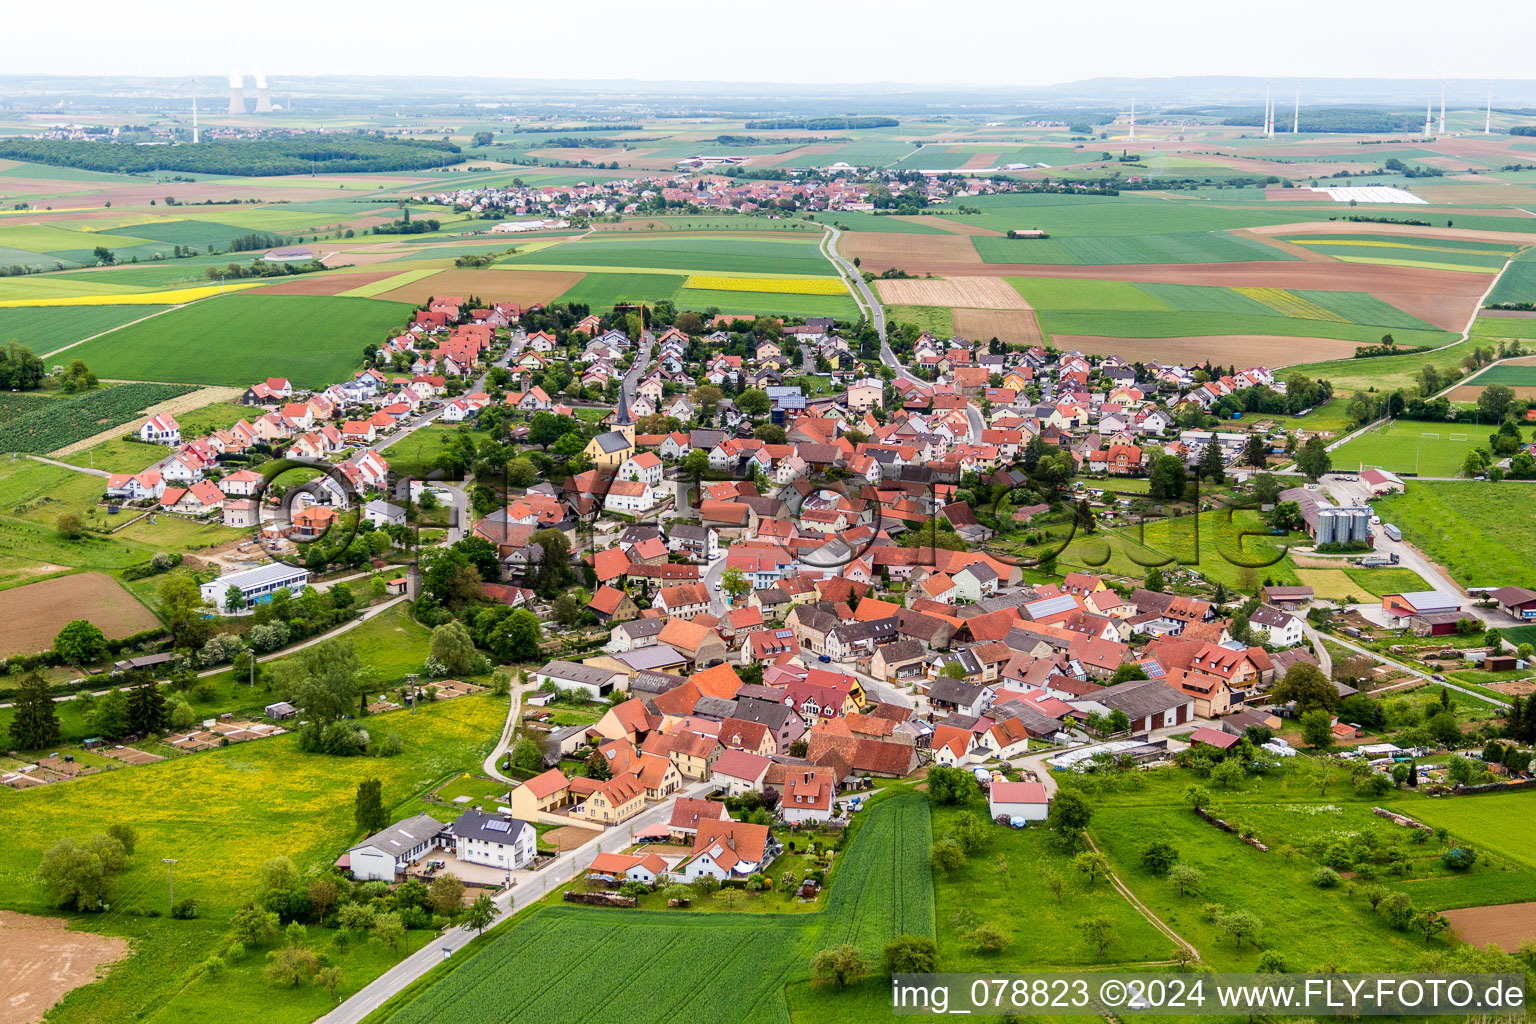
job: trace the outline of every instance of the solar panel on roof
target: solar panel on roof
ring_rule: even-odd
[[[485,826],[487,830],[502,832],[510,832],[510,822],[497,819],[486,822]]]

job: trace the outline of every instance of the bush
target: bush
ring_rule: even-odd
[[[189,897],[177,902],[173,907],[171,914],[172,918],[180,920],[190,920],[198,917],[198,903],[196,899]]]
[[[1449,869],[1460,872],[1469,870],[1477,860],[1477,854],[1474,849],[1467,847],[1458,847],[1445,851],[1442,855],[1442,863]]]
[[[1144,867],[1155,875],[1161,877],[1166,875],[1179,858],[1177,849],[1167,842],[1159,841],[1154,841],[1145,845],[1140,852],[1140,858]]]
[[[1312,883],[1319,888],[1332,888],[1337,886],[1340,880],[1339,874],[1332,868],[1325,866],[1320,866],[1312,873]]]

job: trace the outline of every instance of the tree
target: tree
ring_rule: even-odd
[[[311,882],[306,888],[306,894],[311,908],[314,912],[317,919],[322,921],[336,906],[340,899],[340,892],[335,882],[328,878],[321,878]]]
[[[286,893],[297,886],[299,879],[299,871],[288,856],[275,856],[264,861],[261,868],[261,881],[263,890],[268,892],[277,891]]]
[[[1149,467],[1149,498],[1154,501],[1176,501],[1182,498],[1186,480],[1186,471],[1183,463],[1176,455],[1164,454],[1153,458]]]
[[[268,964],[264,971],[265,978],[273,984],[289,987],[294,987],[306,979],[316,977],[320,969],[319,959],[314,952],[294,945],[289,945],[268,953]]]
[[[538,743],[529,737],[523,736],[514,747],[511,754],[512,763],[515,768],[525,772],[536,773],[543,767],[543,753]]]
[[[1296,467],[1313,483],[1332,469],[1331,456],[1327,450],[1327,443],[1321,436],[1315,435],[1307,440],[1296,455]]]
[[[735,402],[738,408],[746,415],[754,419],[764,416],[770,411],[771,401],[764,390],[749,387],[736,397]]]
[[[585,774],[588,778],[598,781],[606,781],[612,778],[612,767],[603,752],[594,748],[585,761]]]
[[[722,574],[721,587],[730,597],[733,604],[738,603],[751,589],[751,583],[739,569],[733,568],[727,568]]]
[[[1255,468],[1264,468],[1267,464],[1267,446],[1262,437],[1256,432],[1250,432],[1245,442],[1241,457],[1241,461],[1243,465]]]
[[[159,584],[158,591],[161,613],[166,619],[178,646],[201,647],[210,629],[204,618],[205,609],[198,583],[186,572],[168,574]]]
[[[166,699],[153,679],[147,679],[129,690],[127,709],[129,731],[146,737],[164,731],[169,721],[169,711]]]
[[[1183,793],[1184,800],[1196,811],[1201,810],[1209,804],[1211,799],[1211,794],[1205,787],[1197,785],[1191,785],[1186,787]]]
[[[513,611],[504,622],[506,638],[502,653],[506,660],[514,662],[532,661],[538,658],[543,640],[541,624],[536,614],[524,607]]]
[[[58,841],[45,852],[37,876],[49,903],[64,908],[87,912],[99,910],[115,888],[117,875],[127,866],[128,855],[120,840],[104,833],[95,833],[82,842],[69,837]]]
[[[1059,790],[1050,804],[1047,821],[1050,828],[1059,831],[1080,832],[1087,828],[1092,816],[1092,808],[1079,790],[1066,788]]]
[[[393,952],[398,952],[401,943],[405,937],[405,929],[399,914],[395,913],[383,913],[375,916],[373,930],[373,939]]]
[[[1203,871],[1187,863],[1180,862],[1172,866],[1168,873],[1169,881],[1173,883],[1181,896],[1196,894],[1201,890],[1205,876]]]
[[[1255,497],[1261,505],[1274,505],[1282,488],[1279,479],[1270,473],[1260,473],[1253,480]]]
[[[933,973],[937,970],[938,954],[936,942],[931,937],[904,934],[883,946],[881,962],[883,973],[889,976],[900,974],[922,974]]]
[[[1245,777],[1245,772],[1241,761],[1235,758],[1229,758],[1216,765],[1211,772],[1211,779],[1224,789],[1230,789],[1235,788],[1241,784]]]
[[[975,813],[964,813],[957,818],[949,834],[960,846],[967,855],[977,852],[985,843],[988,837],[988,827]]]
[[[100,661],[108,655],[108,647],[102,630],[86,619],[78,619],[68,622],[55,636],[53,650],[64,663],[80,666],[90,665]]]
[[[1139,664],[1132,662],[1126,662],[1117,667],[1110,681],[1110,686],[1129,681],[1145,680],[1149,678],[1145,669]]]
[[[464,883],[451,873],[445,873],[435,876],[429,886],[430,895],[429,899],[434,911],[443,916],[452,918],[461,912],[463,908]]]
[[[468,674],[474,669],[480,657],[468,630],[459,621],[454,620],[435,627],[432,632],[430,644],[430,656],[443,665],[449,674],[456,675]]]
[[[1109,946],[1119,944],[1120,940],[1114,921],[1109,916],[1096,916],[1080,920],[1079,927],[1086,942],[1096,948],[1098,955],[1102,956]]]
[[[389,815],[382,798],[382,780],[375,778],[362,781],[357,784],[355,800],[355,821],[360,830],[368,834],[376,833],[389,825]]]
[[[1411,926],[1418,912],[1409,895],[1402,892],[1394,892],[1380,901],[1377,910],[1392,928],[1401,931]]]
[[[709,453],[702,449],[693,449],[686,454],[679,464],[680,474],[686,477],[701,478],[709,469]]]
[[[958,870],[966,864],[966,856],[964,850],[958,841],[952,838],[943,838],[932,842],[930,857],[932,867],[946,875]]]
[[[1332,717],[1326,710],[1314,709],[1303,714],[1299,720],[1303,738],[1310,747],[1320,750],[1328,748],[1333,744]]]
[[[1147,574],[1145,578],[1145,589],[1152,592],[1159,593],[1165,592],[1166,586],[1164,575],[1160,568],[1153,568]]]
[[[343,982],[343,973],[340,967],[333,966],[320,969],[311,979],[312,984],[317,987],[325,989],[330,997],[334,1000],[336,990]]]
[[[1412,920],[1413,927],[1424,935],[1426,945],[1430,943],[1434,936],[1450,927],[1450,922],[1443,914],[1430,910],[1424,910],[1417,913]]]
[[[932,766],[927,774],[928,794],[931,802],[943,805],[955,805],[969,802],[977,792],[977,785],[973,774],[963,769],[945,766]]]
[[[1205,446],[1197,467],[1197,477],[1201,479],[1208,479],[1212,482],[1219,484],[1225,481],[1224,462],[1220,445],[1213,440]]]
[[[1235,911],[1229,914],[1223,914],[1217,921],[1218,926],[1233,938],[1236,946],[1240,948],[1245,939],[1257,945],[1256,936],[1261,926],[1259,919],[1249,911]]]
[[[564,593],[554,599],[551,605],[551,614],[555,621],[562,625],[568,627],[574,625],[579,618],[582,610],[582,604],[570,593]]]
[[[277,913],[264,910],[252,904],[248,904],[235,914],[231,921],[231,937],[246,947],[258,947],[276,939],[280,931],[280,919]]]
[[[466,928],[473,928],[479,934],[483,934],[484,929],[494,922],[498,912],[492,899],[487,893],[482,892],[476,899],[464,912],[463,922]]]
[[[819,980],[832,982],[836,988],[841,989],[851,982],[859,979],[868,971],[857,945],[846,944],[839,947],[819,950],[813,957],[810,965],[814,976]]]
[[[12,746],[20,750],[36,750],[56,744],[59,740],[60,731],[56,705],[52,698],[49,685],[39,672],[32,670],[22,677],[16,687],[13,699],[13,708],[9,731]]]
[[[994,922],[986,922],[973,929],[966,938],[967,943],[974,952],[985,954],[1000,952],[1013,944],[1013,936]]]
[[[769,444],[785,444],[787,437],[787,433],[783,427],[770,423],[763,423],[754,428],[753,436],[757,439]]]
[[[1057,902],[1061,903],[1064,887],[1064,879],[1060,872],[1048,866],[1043,866],[1039,872],[1042,883],[1055,897]]]
[[[325,641],[300,651],[294,656],[275,663],[281,680],[294,703],[303,710],[313,723],[323,723],[338,720],[352,713],[358,704],[362,666],[350,639],[342,638]]]
[[[1480,416],[1494,423],[1501,421],[1507,416],[1515,400],[1515,392],[1509,387],[1502,384],[1491,384],[1483,388],[1477,399],[1477,406]]]
[[[1318,666],[1305,662],[1296,662],[1287,670],[1282,678],[1273,688],[1272,697],[1278,703],[1295,703],[1298,713],[1316,709],[1331,710],[1339,701],[1338,690]]]
[[[1088,877],[1088,883],[1091,888],[1100,874],[1105,875],[1109,873],[1110,867],[1107,857],[1098,851],[1083,851],[1076,856],[1073,861],[1074,868]]]
[[[1167,874],[1178,859],[1178,851],[1170,844],[1164,841],[1156,840],[1145,844],[1140,851],[1140,858],[1144,867],[1155,875],[1162,876]]]

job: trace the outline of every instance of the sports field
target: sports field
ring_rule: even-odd
[[[390,332],[405,325],[411,306],[378,300],[307,296],[264,296],[257,293],[211,297],[143,323],[120,329],[70,350],[103,377],[242,386],[273,376],[287,376],[297,387],[318,388],[337,381],[359,366],[364,345],[385,340]]]
[[[1352,440],[1333,452],[1333,465],[1339,469],[1354,469],[1359,466],[1381,468],[1392,472],[1434,477],[1453,477],[1459,474],[1467,452],[1486,444],[1488,429],[1465,424],[1398,420]]]

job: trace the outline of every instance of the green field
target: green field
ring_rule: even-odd
[[[1519,247],[1510,244],[1453,239],[1422,238],[1400,235],[1376,235],[1364,232],[1360,234],[1331,234],[1325,237],[1302,236],[1288,237],[1287,241],[1342,261],[1486,273],[1497,272]]]
[[[1450,336],[1388,304],[1363,293],[1306,290],[1246,289],[1207,286],[1017,277],[1008,280],[1036,310],[1043,328],[1049,333],[1137,338],[1176,337],[1235,333],[1286,336],[1323,336],[1368,343],[1378,342],[1385,327],[1402,344],[1442,344]]]
[[[885,307],[888,322],[893,324],[911,323],[939,338],[950,338],[955,332],[952,310],[948,307],[891,305]]]
[[[834,270],[820,252],[817,241],[794,238],[749,238],[698,236],[616,238],[603,234],[513,257],[506,263],[513,266],[524,263],[555,267],[632,267],[695,272],[752,274],[760,273],[829,276]]]
[[[1290,260],[1297,257],[1261,242],[1222,231],[1195,232],[1187,231],[1164,234],[1130,235],[1110,235],[1091,237],[1054,237],[1041,240],[1020,241],[997,236],[973,236],[973,244],[984,263],[1029,263],[1047,265],[1193,264],[1204,263]]]
[[[1488,297],[1488,304],[1509,303],[1536,302],[1536,249],[1527,249],[1507,269]]]
[[[1405,493],[1384,498],[1375,507],[1384,522],[1396,524],[1406,539],[1443,568],[1463,587],[1511,585],[1536,588],[1536,563],[1531,559],[1532,493],[1524,483],[1453,482],[1411,483]]]
[[[1503,364],[1489,367],[1467,382],[1468,384],[1483,385],[1499,384],[1511,386],[1536,387],[1536,365]]]
[[[653,303],[660,300],[674,298],[685,280],[685,276],[662,273],[587,273],[580,281],[560,296],[558,301],[585,304],[594,309],[607,309],[620,302],[640,302]]]
[[[299,388],[320,388],[350,375],[361,362],[363,345],[385,340],[390,333],[403,327],[413,308],[407,304],[377,300],[310,296],[267,296],[256,294],[232,294],[201,300],[148,322],[117,330],[70,351],[104,377],[244,386],[271,376],[286,376]]]
[[[196,965],[226,945],[223,934],[233,910],[258,891],[260,864],[269,857],[287,854],[302,871],[329,864],[359,834],[353,821],[353,790],[362,773],[383,780],[386,805],[399,806],[447,777],[474,767],[502,729],[506,702],[487,696],[463,697],[413,714],[399,713],[377,720],[371,727],[399,733],[405,752],[394,758],[358,760],[300,753],[294,735],[237,745],[24,792],[0,792],[0,823],[13,840],[0,873],[0,900],[6,908],[31,913],[49,912],[34,876],[43,851],[58,836],[82,837],[117,821],[133,824],[139,840],[111,914],[78,916],[83,928],[130,938],[135,955],[96,984],[74,991],[52,1012],[51,1021],[129,1020],[152,1014],[159,1020],[201,1020],[223,986],[250,972],[250,979],[236,989],[260,994],[264,1019],[307,1023],[324,1010],[329,998],[309,986],[293,991],[272,988],[260,980],[262,954],[254,950],[216,982],[197,979]],[[197,923],[138,916],[132,910],[165,909],[163,856],[176,856],[177,897],[197,897],[201,914]],[[345,994],[356,990],[387,964],[365,953],[358,963],[347,961]]]
[[[1351,440],[1332,453],[1335,468],[1353,470],[1361,466],[1382,468],[1392,472],[1434,477],[1454,477],[1459,475],[1467,452],[1486,444],[1489,430],[1471,425],[1399,419]],[[1451,440],[1452,432],[1459,440]]]
[[[766,293],[682,288],[676,293],[675,300],[678,309],[705,310],[716,306],[721,312],[766,315],[781,315],[794,317],[831,316],[840,320],[854,321],[859,319],[859,308],[849,295],[824,295],[785,293]]]
[[[168,307],[151,305],[133,305],[123,306],[89,305],[15,308],[0,308],[0,341],[16,340],[40,355],[53,352],[58,348],[162,311]],[[72,351],[66,360],[77,356]]]

